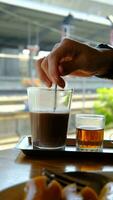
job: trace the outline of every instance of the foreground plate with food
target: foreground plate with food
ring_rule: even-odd
[[[112,188],[111,185],[107,186],[106,184],[111,182],[113,179],[103,175],[97,173],[81,172],[69,172],[64,174],[70,177],[74,177],[75,182],[76,184],[76,180],[78,184],[82,184],[85,186],[83,187],[88,186],[94,189],[97,193],[98,194],[99,194],[101,190],[103,194],[101,195],[104,195],[106,191],[106,195],[109,191],[110,194],[110,188],[112,191],[113,187]],[[25,198],[25,187],[28,182],[24,182],[26,183],[19,184],[9,188],[0,192],[0,199],[5,200],[9,199],[10,196],[10,200],[24,200]],[[99,197],[103,200],[107,200],[105,199],[106,197],[103,199],[102,198],[104,197]],[[112,199],[108,198],[111,200],[113,199],[113,195],[111,198]],[[112,181],[112,186],[113,186],[113,182]],[[107,187],[104,186],[106,185]],[[113,190],[112,193],[113,194]]]

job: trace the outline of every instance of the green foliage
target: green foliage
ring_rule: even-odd
[[[67,106],[69,101],[70,96],[70,92],[67,92],[67,93],[64,98],[63,101],[64,101],[64,105]]]
[[[113,88],[99,88],[98,90],[97,88],[98,100],[94,103],[94,107],[95,113],[100,114],[101,114],[105,115],[106,121],[106,126],[111,125],[109,124],[113,124]]]

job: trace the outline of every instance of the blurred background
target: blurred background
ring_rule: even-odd
[[[32,86],[40,86],[40,81],[34,67],[37,59],[47,55],[49,53],[56,43],[60,42],[62,38],[67,37],[83,42],[94,47],[101,43],[105,43],[113,45],[113,0],[56,0],[0,0],[0,149],[9,148],[16,145],[21,136],[30,135],[30,125],[27,100],[27,87]],[[75,114],[83,112],[86,113],[100,113],[106,116],[106,122],[105,139],[113,139],[113,133],[112,129],[113,125],[113,81],[111,80],[100,79],[95,77],[89,78],[73,78],[65,77],[67,86],[74,89],[71,111],[71,116],[69,124],[68,137],[75,137]]]

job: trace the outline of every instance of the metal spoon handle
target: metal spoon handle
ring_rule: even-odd
[[[57,84],[55,84],[54,95],[54,112],[55,112],[57,105]]]

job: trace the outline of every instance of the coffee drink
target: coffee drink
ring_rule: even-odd
[[[31,119],[31,128],[33,139],[33,145],[38,147],[41,148],[41,147],[44,149],[61,148],[65,146],[66,138],[68,123],[69,116],[69,112],[58,112],[54,111],[56,112],[32,112],[30,113]]]

